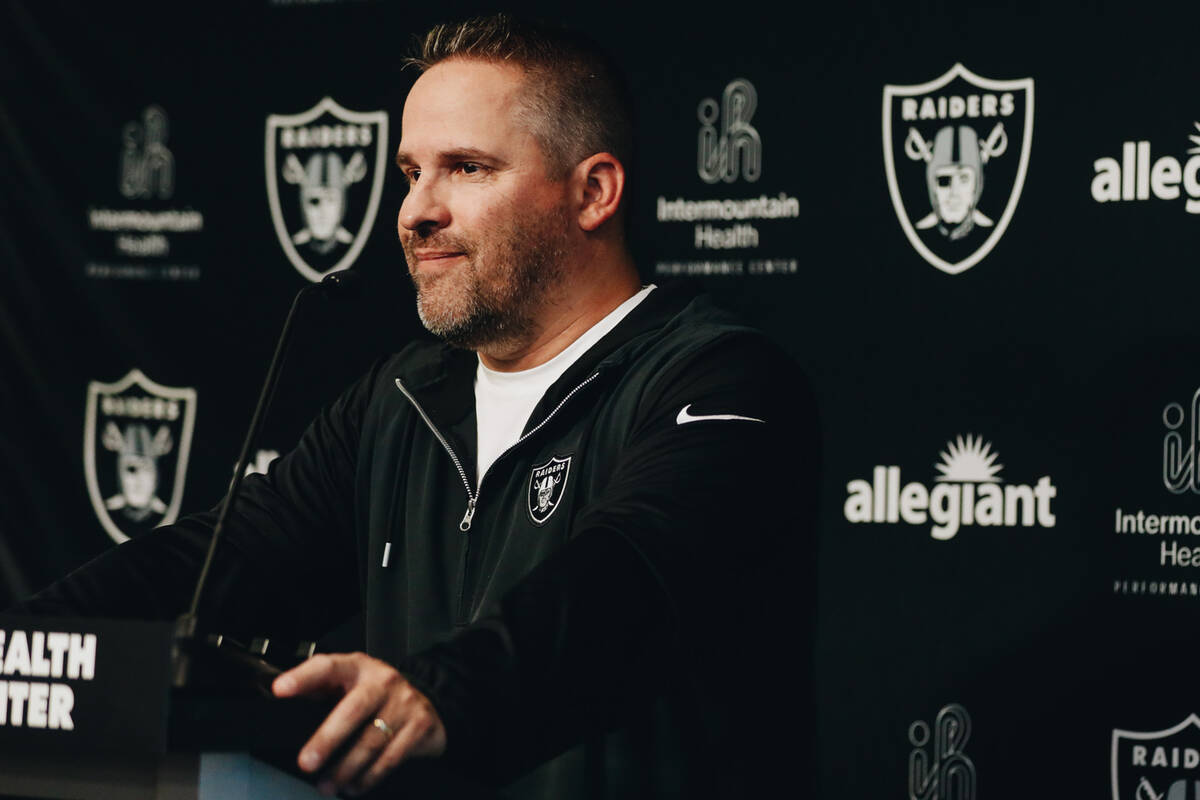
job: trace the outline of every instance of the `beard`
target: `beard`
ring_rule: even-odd
[[[551,213],[534,213],[511,220],[508,225],[487,228],[478,237],[465,237],[433,232],[424,236],[416,231],[402,243],[416,292],[418,314],[425,328],[451,345],[473,350],[526,341],[536,333],[536,311],[552,303],[557,289],[561,286],[567,249],[568,218],[563,208]],[[466,263],[431,273],[418,270],[417,247],[464,253]]]

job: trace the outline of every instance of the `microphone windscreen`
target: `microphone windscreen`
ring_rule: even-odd
[[[319,285],[325,295],[330,297],[345,298],[357,296],[361,285],[360,275],[355,271],[348,269],[331,273],[323,278]]]

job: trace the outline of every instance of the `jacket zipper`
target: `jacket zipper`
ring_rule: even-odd
[[[464,534],[463,553],[458,572],[459,593],[458,606],[458,618],[462,619],[465,599],[466,570],[469,554],[470,539],[465,535],[469,532],[476,510],[480,492],[486,474],[480,478],[479,486],[473,489],[461,461],[449,443],[419,403],[403,384],[400,378],[396,378],[394,383],[416,409],[449,456],[458,473],[467,493],[468,503],[463,517],[459,524],[459,530]],[[544,419],[497,456],[493,465],[545,426],[573,396],[600,376],[600,372],[596,371],[570,391],[549,413]]]

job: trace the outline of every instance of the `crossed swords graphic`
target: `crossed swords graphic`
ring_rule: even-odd
[[[1001,155],[1007,150],[1008,138],[1002,122],[997,122],[988,137],[980,145],[980,157],[982,164],[986,165],[990,159]],[[905,153],[910,159],[930,162],[933,157],[931,143],[927,142],[915,128],[910,127],[905,143]],[[932,212],[914,224],[917,229],[924,230],[934,227],[938,222],[937,212]],[[989,228],[995,224],[992,220],[977,209],[973,209],[972,217],[975,224]]]
[[[1140,781],[1135,791],[1135,797],[1139,800],[1162,800],[1164,794],[1157,793],[1146,777],[1143,776]]]

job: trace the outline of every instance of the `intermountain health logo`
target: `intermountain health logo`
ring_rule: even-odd
[[[971,719],[966,709],[961,704],[953,703],[942,707],[931,726],[922,720],[915,721],[909,726],[908,739],[913,748],[910,752],[908,776],[908,800],[973,800],[976,796],[976,771],[973,761],[963,752],[971,734]]]
[[[1193,395],[1186,410],[1178,402],[1169,402],[1163,410],[1163,421],[1166,431],[1163,442],[1163,482],[1166,489],[1173,494],[1193,493],[1200,494],[1200,469],[1197,465],[1197,460],[1200,456],[1200,388]]]
[[[199,279],[202,269],[196,262],[199,235],[205,230],[203,214],[186,202],[179,206],[176,196],[176,157],[169,146],[170,125],[168,115],[162,107],[153,104],[144,108],[138,118],[128,122],[121,128],[116,187],[122,199],[113,205],[91,206],[86,210],[87,225],[94,235],[85,274],[94,279],[193,281]]]
[[[315,282],[334,271],[350,267],[361,253],[377,215],[385,175],[389,117],[385,111],[361,112],[350,111],[328,96],[306,111],[291,115],[270,114],[266,123],[266,178],[268,197],[275,231],[289,261],[305,277]]]
[[[170,199],[174,192],[174,158],[167,146],[168,120],[165,112],[160,106],[152,105],[145,109],[140,120],[127,123],[122,132],[122,149],[119,162],[119,191],[127,199],[144,199],[154,197]]]
[[[884,85],[882,116],[884,162],[892,202],[907,239],[923,258],[942,271],[956,275],[981,261],[1003,236],[1018,203],[1028,167],[1033,129],[1034,79],[992,80],[974,74],[960,63],[930,82],[916,85]]]
[[[748,78],[738,77],[729,81],[717,97],[702,97],[697,106],[695,122],[699,123],[695,141],[696,175],[703,184],[735,196],[715,197],[711,188],[689,187],[688,192],[700,189],[691,197],[658,195],[656,203],[657,223],[690,223],[689,247],[681,247],[678,260],[658,261],[654,270],[660,275],[747,275],[794,274],[799,270],[797,257],[762,252],[773,245],[768,240],[768,229],[780,230],[781,224],[800,217],[800,201],[777,187],[759,186],[764,176],[764,141],[754,120],[759,107],[759,92]],[[734,192],[734,185],[743,185],[744,189]]]
[[[704,182],[711,184],[719,182],[733,183],[740,177],[750,183],[756,182],[762,173],[762,144],[760,136],[751,121],[757,106],[757,93],[752,83],[740,78],[732,81],[725,87],[720,104],[713,98],[703,98],[698,107],[698,117],[701,124],[698,140],[698,175]]]
[[[844,514],[849,523],[930,524],[930,535],[939,541],[954,538],[963,526],[1000,527],[1055,527],[1056,519],[1051,507],[1058,490],[1049,476],[1042,476],[1034,485],[1005,483],[999,475],[1004,465],[996,463],[998,454],[979,436],[967,435],[948,442],[934,468],[939,473],[932,486],[919,482],[903,483],[899,466],[878,465],[874,468],[871,480],[857,479],[848,482]]]
[[[1160,731],[1140,732],[1114,729],[1112,734],[1111,757],[1112,800],[1194,800],[1200,797],[1200,717],[1192,713],[1178,725]]]
[[[1195,501],[1200,492],[1200,470],[1197,465],[1200,454],[1200,388],[1182,403],[1172,399],[1164,405],[1160,418],[1161,464],[1152,464],[1151,469],[1161,469],[1161,481],[1166,492],[1177,497],[1148,511],[1137,503],[1116,507],[1113,519],[1114,532],[1123,540],[1140,543],[1134,545],[1147,554],[1157,552],[1157,564],[1149,556],[1142,564],[1143,574],[1132,578],[1118,577],[1113,580],[1114,594],[1200,597],[1200,575],[1194,575],[1195,568],[1200,566],[1200,523]],[[1156,565],[1161,571],[1147,576]]]

